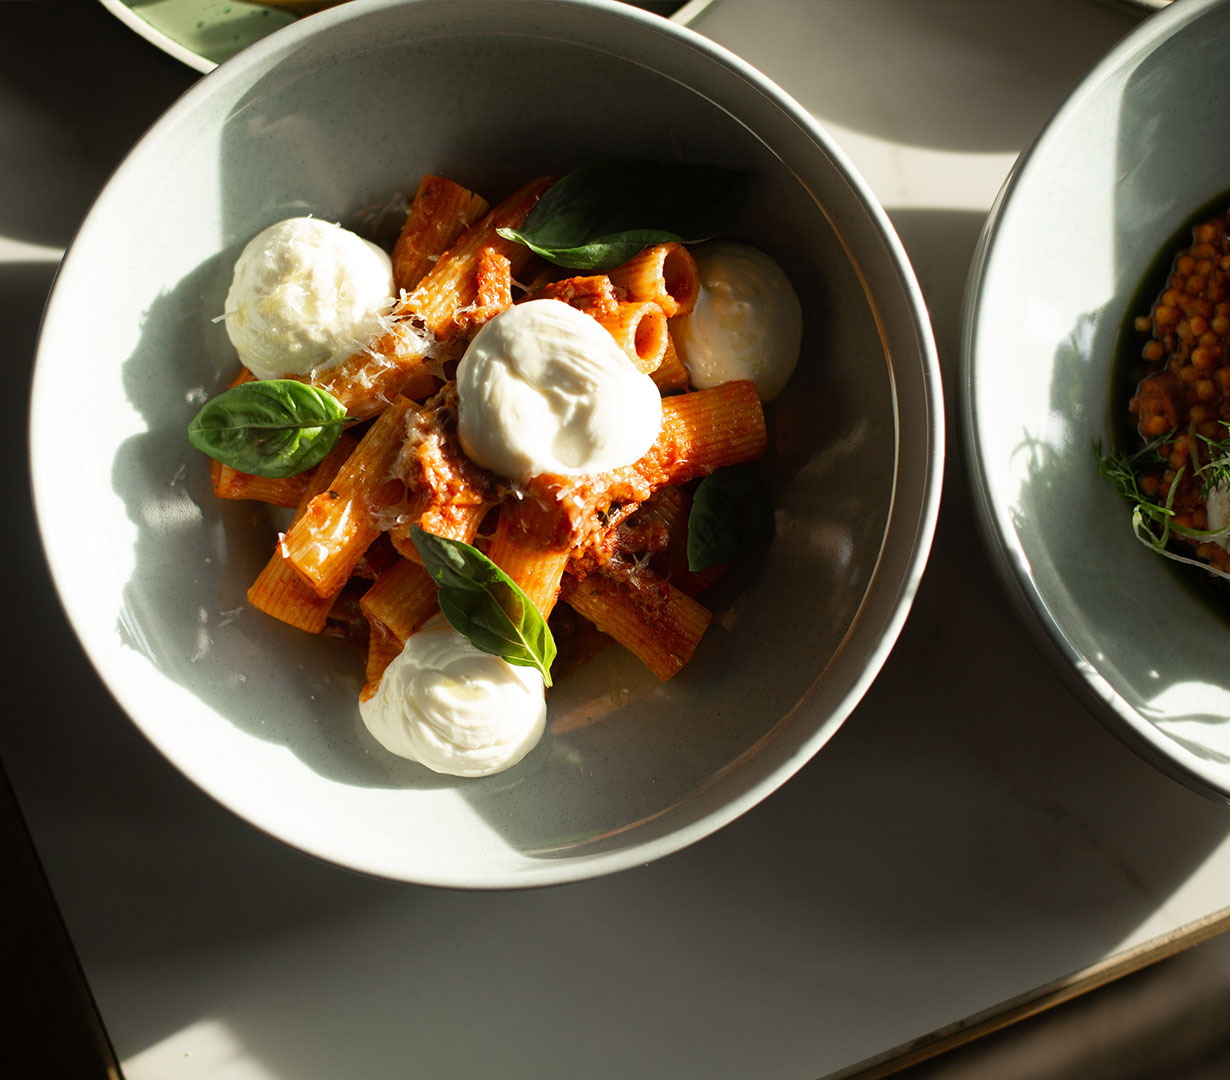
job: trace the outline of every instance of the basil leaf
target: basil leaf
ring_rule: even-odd
[[[520,229],[499,228],[500,235],[525,245],[550,262],[573,269],[602,270],[617,266],[653,244],[670,241],[693,243],[707,240],[733,225],[747,197],[748,173],[710,166],[638,161],[590,162],[556,182],[535,206]]]
[[[550,668],[556,654],[556,645],[546,620],[518,585],[477,548],[463,542],[437,536],[416,525],[411,527],[411,538],[429,573],[439,588],[439,606],[450,624],[480,651],[501,657],[511,664],[538,668],[546,686],[551,687]]]
[[[750,462],[717,470],[702,481],[696,491],[689,516],[687,550],[689,568],[694,571],[737,559],[748,552],[768,545],[774,534],[774,509],[759,467]]]
[[[316,465],[335,445],[347,420],[345,407],[328,392],[294,379],[250,381],[233,387],[207,402],[189,424],[188,437],[191,444],[211,457],[242,472],[269,478],[282,478],[300,473]]]

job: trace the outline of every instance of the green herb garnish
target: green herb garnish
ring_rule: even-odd
[[[440,607],[448,622],[480,651],[501,657],[511,664],[537,668],[547,687],[551,687],[550,668],[556,655],[556,645],[546,620],[521,588],[485,555],[472,545],[434,535],[416,525],[411,527],[411,538],[429,573],[439,588]]]
[[[753,462],[718,469],[704,479],[697,488],[689,515],[687,549],[689,568],[694,571],[737,559],[751,550],[767,546],[774,534],[774,508],[761,471]]]
[[[1181,466],[1176,472],[1164,503],[1140,490],[1138,478],[1143,464],[1156,465],[1162,461],[1157,451],[1159,446],[1173,440],[1176,432],[1172,431],[1151,441],[1133,454],[1114,453],[1103,456],[1100,440],[1094,442],[1093,449],[1100,475],[1111,483],[1132,508],[1131,520],[1133,533],[1138,540],[1155,553],[1176,562],[1192,565],[1210,574],[1230,580],[1230,575],[1204,561],[1180,555],[1168,548],[1173,535],[1197,540],[1210,539],[1224,534],[1226,530],[1198,530],[1180,524],[1174,520],[1173,502],[1186,466]],[[1196,471],[1205,475],[1206,494],[1209,482],[1206,471],[1216,464],[1217,470],[1230,470],[1230,460],[1212,462]],[[1227,440],[1227,453],[1230,453],[1230,440]]]
[[[1219,487],[1230,489],[1230,436],[1217,441],[1202,435],[1198,437],[1209,447],[1209,461],[1200,471],[1203,478],[1202,497],[1206,500],[1213,489]],[[1230,429],[1230,423],[1223,421],[1223,425]]]
[[[328,392],[294,379],[250,381],[233,387],[207,402],[188,425],[188,438],[191,444],[211,457],[242,472],[269,478],[282,478],[298,474],[318,464],[336,444],[348,419],[344,406]]]
[[[711,238],[731,227],[747,199],[748,173],[710,166],[640,161],[616,161],[585,164],[556,183],[540,199],[520,229],[499,228],[499,234],[525,245],[551,263],[570,268],[595,271],[618,266],[651,245],[671,241],[694,244]]]

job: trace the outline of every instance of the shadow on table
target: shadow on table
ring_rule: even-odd
[[[0,53],[0,93],[6,98],[6,123],[0,131],[0,236],[47,245],[64,246],[120,157],[171,101],[200,77],[140,38],[97,3],[62,4],[29,2],[4,5]],[[124,78],[122,72],[140,66],[141,80]],[[106,93],[83,92],[82,87],[106,87]],[[37,186],[27,183],[30,175],[39,176]],[[62,166],[71,154],[72,168]]]

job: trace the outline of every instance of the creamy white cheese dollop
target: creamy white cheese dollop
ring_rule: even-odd
[[[515,765],[539,742],[545,727],[546,709],[543,680],[536,669],[513,665],[501,658],[481,652],[438,614],[408,639],[402,652],[388,666],[374,695],[359,704],[362,718],[369,731],[389,752],[418,762],[439,773],[464,777],[488,776]]]
[[[382,318],[390,308],[394,286],[390,257],[378,247],[338,225],[308,216],[283,220],[258,233],[245,247],[235,265],[232,283],[226,300],[225,321],[228,334],[244,365],[259,378],[271,379],[326,369],[360,350],[381,330]]]
[[[459,435],[463,450],[476,463],[506,478],[521,480],[544,473],[575,475],[605,471],[635,462],[652,446],[661,428],[661,397],[651,378],[638,370],[606,330],[592,318],[559,300],[545,298],[514,305],[484,325],[469,346],[458,367]]]
[[[782,390],[797,365],[802,337],[802,311],[800,301],[783,269],[770,257],[755,247],[731,242],[706,244],[695,251],[702,286],[693,312],[671,319],[672,338],[696,388],[703,389],[734,380],[751,379],[762,400],[770,400]]]

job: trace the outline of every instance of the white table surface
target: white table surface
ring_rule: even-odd
[[[27,503],[4,536],[10,614],[1,751],[127,1080],[325,1080],[339,1077],[796,1078],[827,1077],[1218,916],[1230,906],[1230,809],[1191,793],[1135,757],[1066,691],[1002,596],[975,530],[953,415],[959,305],[967,266],[986,212],[1009,168],[1071,86],[1139,18],[1123,7],[1077,0],[719,0],[695,26],[767,72],[823,120],[887,207],[913,260],[933,316],[948,397],[950,452],[939,531],[917,603],[896,648],[869,694],[825,750],[777,794],[718,834],[658,863],[588,883],[517,893],[468,893],[403,886],[359,877],[300,855],[244,825],[189,784],[146,743],[104,692],[55,606]],[[197,77],[132,34],[94,4],[4,4],[0,68],[0,301],[12,370],[27,378],[41,305],[65,244],[109,171],[148,123]],[[9,462],[25,460],[24,429],[14,418],[3,436]]]

